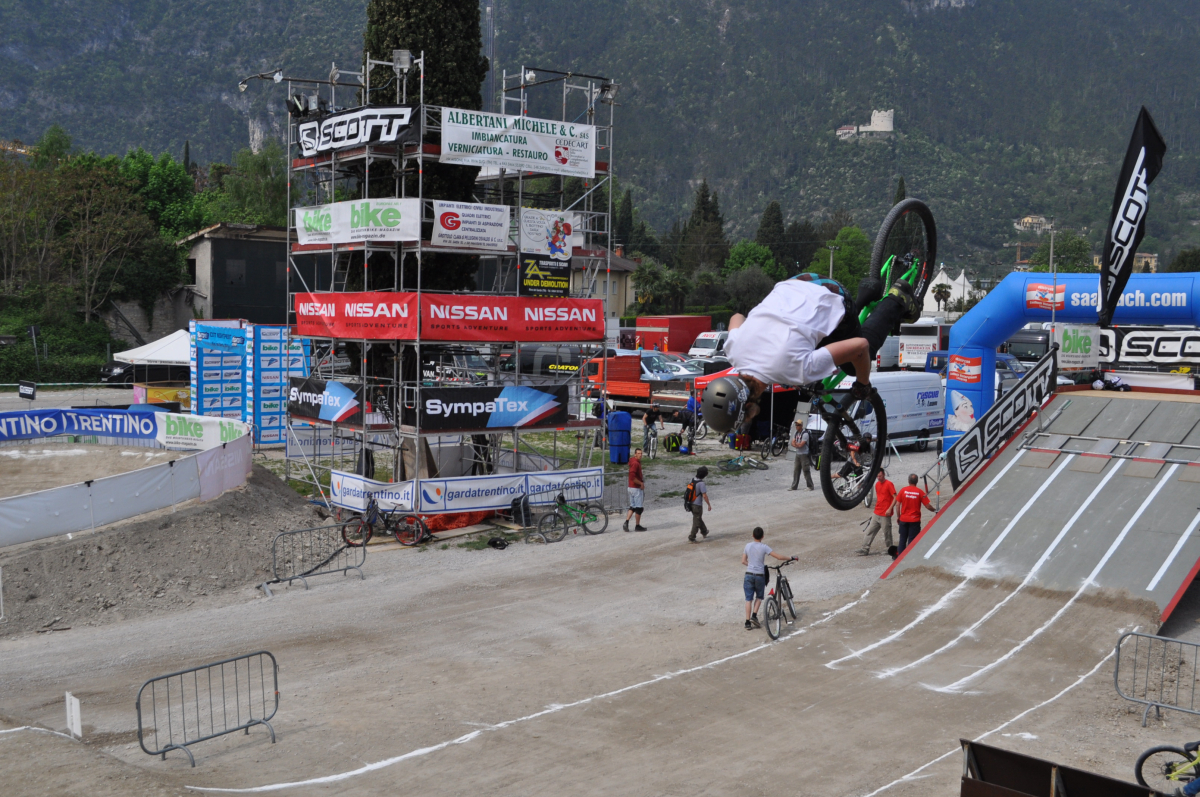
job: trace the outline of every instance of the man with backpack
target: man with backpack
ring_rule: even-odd
[[[697,531],[705,538],[709,535],[708,529],[702,518],[705,504],[711,512],[712,508],[704,478],[708,475],[708,470],[704,465],[697,469],[695,478],[685,487],[685,506],[692,514],[693,519],[688,539],[689,543],[697,543]]]

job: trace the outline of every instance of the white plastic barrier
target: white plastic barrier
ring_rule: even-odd
[[[572,500],[601,500],[603,495],[603,471],[600,467],[570,470],[421,480],[420,513],[461,512],[509,508],[513,499],[526,494],[534,505],[553,503],[558,492],[569,492]],[[415,482],[387,483],[370,480],[358,475],[334,470],[331,477],[331,500],[334,505],[358,511],[364,510],[369,497],[374,496],[383,510],[412,511],[414,498]]]

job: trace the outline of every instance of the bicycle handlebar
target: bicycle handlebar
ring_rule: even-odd
[[[779,570],[782,568],[790,565],[797,561],[796,557],[792,557],[791,559],[782,562],[778,565],[773,566],[769,565],[764,565],[766,569],[772,569]]]

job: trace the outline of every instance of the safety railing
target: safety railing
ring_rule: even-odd
[[[274,744],[276,735],[269,721],[277,712],[279,703],[278,666],[274,656],[265,650],[187,669],[150,679],[138,691],[136,702],[139,744],[145,753],[165,757],[169,750],[180,750],[187,754],[193,768],[196,762],[188,746],[240,730],[248,734],[251,727],[261,724],[267,728]]]
[[[1116,664],[1114,672],[1114,683],[1117,693],[1123,698],[1146,706],[1141,725],[1146,726],[1149,712],[1152,707],[1160,718],[1162,708],[1193,714],[1200,714],[1197,698],[1198,664],[1200,660],[1200,644],[1137,632],[1127,632],[1120,637],[1116,646]]]
[[[348,546],[341,534],[342,523],[283,532],[276,535],[272,544],[272,580],[263,583],[261,587],[268,597],[272,596],[270,584],[285,584],[298,580],[308,589],[307,577],[355,571],[365,580],[365,575],[361,568],[365,564],[366,546]]]

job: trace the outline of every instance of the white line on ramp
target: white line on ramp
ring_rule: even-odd
[[[536,713],[486,726],[483,730],[476,730],[459,737],[428,747],[418,749],[398,756],[367,764],[357,769],[326,776],[300,781],[278,783],[246,788],[228,788],[189,786],[185,787],[194,791],[228,793],[249,793],[274,791],[297,787],[339,782],[400,763],[407,760],[431,754],[452,746],[470,742],[486,732],[501,730],[525,722],[604,699],[613,697],[664,681],[721,665],[769,648],[780,642],[830,620],[863,601],[869,594],[869,589],[857,599],[825,615],[820,619],[777,640],[701,665],[665,674],[625,687],[565,704],[554,704]]]
[[[1146,588],[1147,591],[1153,591],[1186,542],[1194,531],[1200,522],[1200,512],[1195,518],[1173,548],[1169,555]]]
[[[923,558],[929,559],[932,555],[976,506],[1017,462],[1025,452],[1022,448],[976,498],[972,500],[964,510],[937,540]]]

